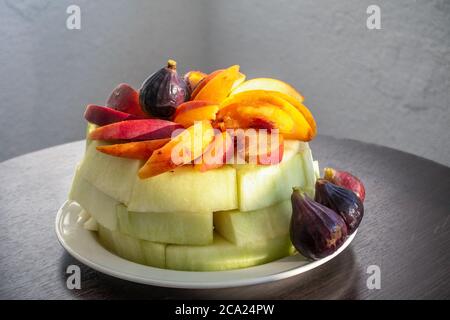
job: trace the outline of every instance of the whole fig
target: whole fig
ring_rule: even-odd
[[[328,167],[324,169],[324,179],[329,181],[339,186],[343,187],[352,191],[360,198],[362,202],[364,202],[365,196],[365,188],[363,184],[360,179],[348,172],[338,170]]]
[[[342,217],[332,210],[312,200],[297,188],[294,188],[291,198],[292,206],[293,210],[291,218],[290,229],[290,233],[291,241],[300,254],[308,258],[315,260],[325,257],[333,253],[344,243],[347,236],[347,227]]]
[[[172,117],[178,105],[179,105],[189,99],[189,90],[183,78],[179,76],[176,70],[176,62],[173,60],[168,60],[168,65],[153,74],[145,80],[140,89],[139,96],[139,100],[142,110],[149,115],[160,118],[169,119]]]
[[[324,179],[317,179],[316,184],[315,201],[331,209],[339,214],[344,220],[348,228],[349,234],[352,234],[358,227],[363,217],[364,211],[364,207],[359,197],[352,191],[334,184]]]

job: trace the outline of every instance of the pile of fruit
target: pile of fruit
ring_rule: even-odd
[[[88,105],[84,116],[88,122],[86,153],[77,170],[69,197],[83,208],[80,220],[86,228],[98,231],[99,240],[109,249],[124,258],[139,263],[162,268],[197,271],[226,270],[262,264],[292,254],[296,249],[305,256],[315,259],[336,250],[350,232],[350,228],[341,226],[339,222],[351,223],[352,214],[331,218],[336,224],[326,223],[330,230],[325,235],[325,227],[319,223],[309,226],[318,216],[305,209],[316,195],[317,206],[323,199],[318,199],[319,173],[318,162],[314,161],[308,143],[316,134],[316,124],[310,112],[303,104],[303,96],[289,85],[276,79],[262,78],[247,80],[236,65],[207,74],[192,70],[182,77],[177,74],[175,61],[169,60],[168,64],[145,80],[139,91],[126,84],[121,84],[114,89],[104,106]],[[241,134],[246,142],[250,132],[255,135],[256,148],[247,143],[239,144]],[[308,235],[326,244],[311,248],[312,242]],[[263,144],[262,132],[276,138]],[[352,225],[354,231],[362,216],[362,212]]]

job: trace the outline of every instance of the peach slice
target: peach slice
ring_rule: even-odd
[[[234,88],[230,94],[232,96],[245,91],[263,90],[272,92],[278,96],[286,100],[297,108],[303,115],[306,119],[310,125],[313,131],[314,135],[316,134],[316,124],[314,119],[311,113],[307,107],[303,104],[304,98],[299,92],[290,85],[282,81],[276,79],[268,78],[255,78],[244,82],[240,85]]]
[[[233,91],[230,95],[234,95],[241,92],[257,90],[273,91],[282,93],[293,98],[300,102],[304,102],[304,97],[295,89],[290,85],[282,81],[276,79],[268,78],[255,78],[244,82],[236,88]]]
[[[214,103],[207,101],[197,100],[195,101],[188,101],[181,104],[177,107],[175,112],[174,114],[174,118],[180,114],[194,109],[212,105],[214,105]]]
[[[175,130],[183,128],[181,125],[173,122],[159,119],[143,119],[139,120],[129,120],[118,122],[101,127],[98,128],[91,132],[89,136],[91,140],[129,140],[136,141],[169,138]]]
[[[204,85],[195,96],[192,100],[201,100],[210,101],[215,103],[219,103],[223,101],[230,93],[234,83],[240,76],[239,69],[239,65],[233,65],[217,74]]]
[[[239,73],[238,78],[236,80],[233,84],[231,89],[232,91],[242,84],[245,80],[246,79],[246,75],[240,72]]]
[[[194,70],[195,71],[190,71],[185,74],[184,77],[183,77],[188,86],[190,90],[190,92],[194,92],[193,91],[198,84],[208,75],[204,73],[203,72]]]
[[[203,103],[195,104],[196,101],[191,101],[186,103],[182,106],[182,110],[176,113],[173,121],[182,125],[186,128],[192,126],[196,121],[200,121],[205,120],[212,121],[216,119],[216,114],[219,110],[219,106],[214,104],[208,104],[207,102],[201,101]]]
[[[236,137],[236,155],[238,159],[242,159],[246,163],[264,165],[272,165],[280,163],[283,157],[284,149],[284,140],[282,135],[274,131],[270,132],[266,130],[244,129],[246,130],[236,130],[235,139]]]
[[[222,130],[229,129],[237,129],[241,128],[245,129],[249,128],[274,129],[279,129],[281,133],[293,132],[295,124],[292,118],[287,113],[276,106],[261,103],[257,106],[245,105],[237,103],[228,106],[222,109],[218,112],[216,122],[221,122],[219,126]]]
[[[197,94],[204,88],[206,84],[210,81],[216,76],[223,71],[225,71],[222,69],[218,69],[220,70],[213,71],[213,72],[209,74],[200,81],[194,89],[191,95],[190,99],[193,100],[194,100]]]
[[[194,164],[196,169],[202,172],[209,170],[214,169],[221,167],[227,163],[233,157],[234,151],[234,142],[232,137],[229,133],[225,131],[215,135],[214,139],[207,148],[200,158],[195,159]]]
[[[224,122],[220,127],[231,128],[267,128],[265,129],[275,128],[279,129],[284,138],[308,141],[314,137],[315,133],[301,112],[289,102],[270,91],[258,90],[252,90],[239,93],[232,96],[223,101],[220,106],[221,110],[218,113],[216,122]]]
[[[172,170],[177,167],[191,162],[202,155],[214,137],[214,131],[209,121],[200,121],[202,122],[197,122],[192,126],[184,130],[161,148],[154,151],[152,155],[141,169],[139,170],[138,175],[141,179],[152,177],[163,173]]]
[[[113,156],[133,159],[146,160],[151,156],[154,151],[162,147],[171,140],[167,138],[165,139],[160,139],[144,141],[134,142],[119,144],[108,145],[98,146],[95,148],[99,151]]]

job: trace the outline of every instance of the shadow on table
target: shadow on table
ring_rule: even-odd
[[[79,265],[81,269],[81,290],[67,290],[74,298],[89,299],[358,299],[357,289],[362,283],[360,276],[362,271],[356,266],[354,252],[350,247],[333,260],[315,269],[300,275],[286,279],[270,283],[258,285],[233,288],[217,289],[185,289],[165,288],[134,283],[109,276],[96,271],[82,264],[65,252],[60,258],[61,279],[61,285],[66,288],[66,267],[72,264]]]

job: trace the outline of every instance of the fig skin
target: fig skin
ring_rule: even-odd
[[[139,100],[142,110],[148,115],[168,120],[172,118],[178,105],[188,100],[189,96],[189,90],[185,81],[178,74],[176,70],[176,62],[173,60],[169,60],[167,66],[154,73],[145,80],[140,89],[139,96]]]
[[[363,184],[360,179],[348,172],[338,170],[328,167],[324,169],[324,179],[329,181],[339,186],[343,187],[352,191],[360,198],[363,203],[365,199],[365,188]]]
[[[364,207],[361,200],[354,192],[350,190],[332,183],[324,179],[318,179],[316,182],[315,201],[331,209],[340,215],[346,223],[349,234],[352,234],[358,227],[364,215]]]
[[[342,217],[332,210],[316,202],[308,197],[305,193],[300,191],[298,188],[294,188],[291,198],[292,206],[293,210],[290,225],[290,235],[291,241],[298,252],[304,256],[313,260],[317,260],[325,257],[335,252],[345,241],[347,237],[347,227]]]

